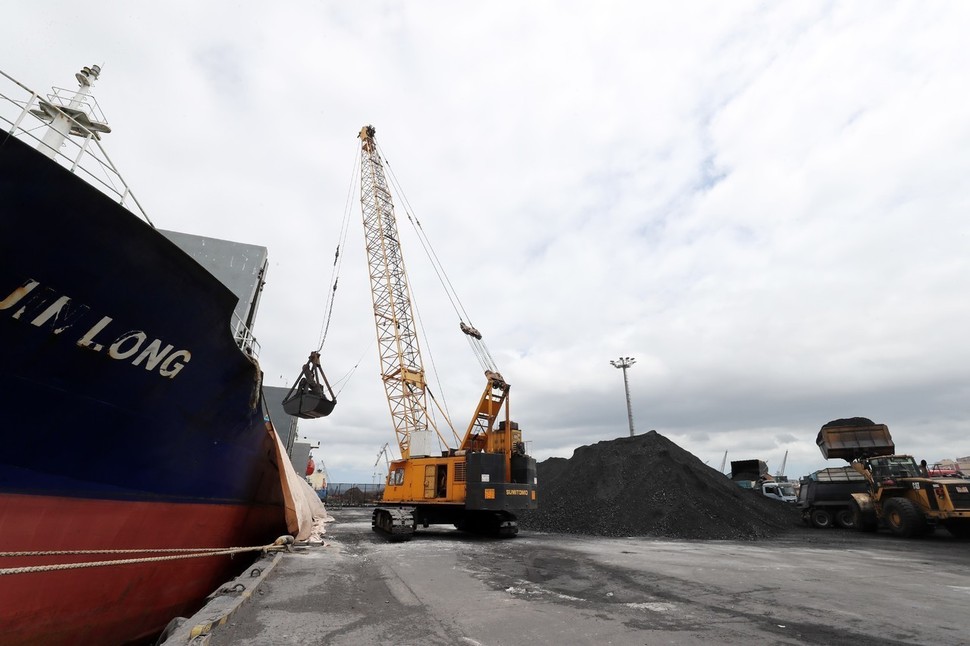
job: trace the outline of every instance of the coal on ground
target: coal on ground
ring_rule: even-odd
[[[571,458],[551,458],[537,464],[539,509],[518,513],[519,525],[524,529],[547,532],[618,537],[647,536],[682,539],[754,540],[775,537],[801,526],[801,516],[795,505],[767,498],[755,491],[742,489],[725,475],[701,462],[698,458],[655,431],[644,434],[602,442],[576,449]]]

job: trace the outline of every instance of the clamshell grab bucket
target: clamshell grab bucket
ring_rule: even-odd
[[[336,402],[326,397],[322,391],[315,392],[309,388],[299,390],[283,400],[284,411],[290,415],[306,419],[310,419],[328,416],[334,410]]]
[[[336,398],[320,366],[318,352],[312,352],[308,361],[303,367],[300,376],[282,401],[283,409],[287,414],[304,419],[313,419],[328,416],[334,410],[336,403]]]

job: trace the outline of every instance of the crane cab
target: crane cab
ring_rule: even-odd
[[[506,477],[506,456],[500,453],[472,452],[468,454],[398,460],[391,463],[382,500],[382,504],[428,504],[432,505],[453,504],[472,510],[516,510],[537,508],[535,459],[526,455],[512,455],[512,474]]]

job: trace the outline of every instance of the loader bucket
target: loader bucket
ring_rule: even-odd
[[[894,443],[886,425],[882,424],[874,424],[870,426],[847,426],[823,427],[816,438],[816,442],[823,456],[827,459],[833,459],[842,458],[849,462],[869,457],[892,454],[895,450]]]

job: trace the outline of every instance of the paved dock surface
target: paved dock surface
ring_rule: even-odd
[[[479,539],[442,527],[422,531],[407,543],[387,543],[370,529],[369,509],[334,509],[335,522],[328,524],[327,545],[286,554],[255,592],[209,639],[212,646],[262,646],[284,644],[355,646],[370,644],[486,645],[769,644],[869,645],[970,643],[970,542],[954,540],[943,532],[917,541],[843,531],[800,529],[780,540],[760,542],[691,542],[640,538],[604,539],[523,532],[512,540]]]

